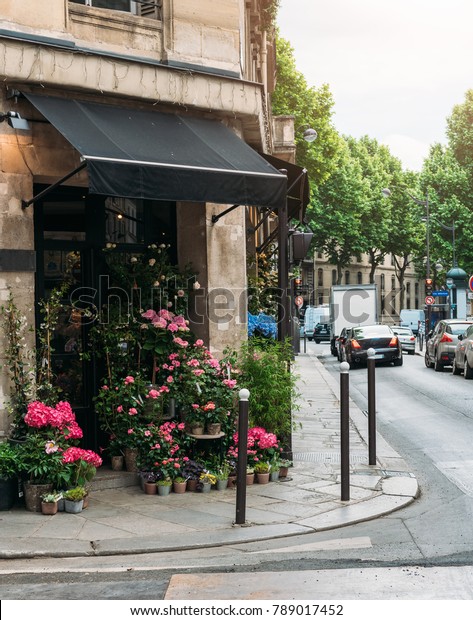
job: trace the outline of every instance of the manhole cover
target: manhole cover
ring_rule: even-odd
[[[341,456],[339,452],[309,452],[305,453],[294,453],[292,458],[296,461],[300,461],[320,463],[326,462],[329,463],[340,463],[341,459]],[[354,455],[350,455],[349,460],[352,463],[361,463],[367,461],[367,456],[363,455],[356,455],[352,454]]]

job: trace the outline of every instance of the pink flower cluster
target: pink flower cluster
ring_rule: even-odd
[[[190,331],[185,319],[183,315],[177,315],[167,310],[163,309],[157,312],[149,308],[146,312],[142,313],[142,317],[149,320],[154,328],[166,330],[172,333],[179,332],[177,331],[184,332]],[[142,327],[147,328],[146,324]]]
[[[247,448],[248,463],[255,463],[264,460],[270,460],[273,454],[281,451],[278,440],[275,434],[267,432],[263,427],[253,427],[248,429]],[[234,445],[230,446],[227,454],[232,458],[238,459],[238,431],[233,436]]]
[[[82,449],[77,447],[68,447],[64,452],[62,458],[64,464],[74,463],[80,460],[84,461],[89,464],[97,468],[102,465],[102,460],[100,456],[96,453],[94,451]]]
[[[32,428],[41,428],[52,427],[62,431],[66,439],[78,439],[82,438],[83,434],[81,429],[77,423],[74,413],[69,403],[65,401],[61,401],[54,407],[49,406],[39,401],[35,401],[28,404],[27,412],[25,416],[25,423]]]

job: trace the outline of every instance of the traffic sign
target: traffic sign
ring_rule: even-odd
[[[439,297],[447,297],[449,296],[449,292],[444,290],[438,290],[432,292],[432,296]]]
[[[303,297],[301,296],[296,296],[294,300],[295,305],[299,307],[301,307],[303,304]]]
[[[425,300],[425,304],[429,305],[433,305],[435,302],[435,298],[432,296],[426,296]]]
[[[473,290],[473,276],[470,276],[468,284],[469,286],[469,288],[472,292]]]

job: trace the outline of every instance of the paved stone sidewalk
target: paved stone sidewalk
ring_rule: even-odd
[[[298,426],[293,437],[294,464],[287,481],[247,487],[246,526],[234,526],[236,490],[213,491],[209,494],[196,493],[172,494],[167,498],[145,495],[132,477],[127,479],[130,486],[107,488],[107,477],[97,476],[96,485],[102,490],[92,490],[89,507],[78,515],[61,513],[51,516],[28,512],[20,507],[0,513],[0,558],[95,556],[154,552],[211,547],[297,535],[335,528],[387,514],[412,502],[418,491],[416,477],[408,470],[404,460],[377,434],[377,466],[368,466],[367,417],[354,403],[350,402],[350,501],[341,502],[340,467],[340,415],[338,382],[325,369],[315,355],[302,353],[296,357],[295,370],[299,375],[300,409],[294,413]]]

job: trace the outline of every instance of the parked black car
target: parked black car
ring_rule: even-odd
[[[313,335],[313,339],[317,344],[321,342],[330,342],[330,329],[328,324],[324,323],[320,323],[315,326]]]
[[[403,360],[401,344],[398,338],[390,327],[386,325],[377,324],[375,325],[361,326],[349,329],[343,346],[342,355],[343,359],[349,363],[352,368],[367,361],[367,351],[371,348],[375,350],[375,360],[381,362],[391,362],[396,366],[402,366]]]

